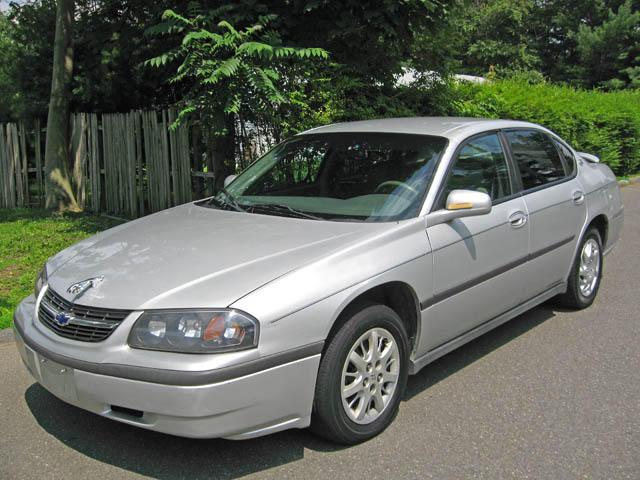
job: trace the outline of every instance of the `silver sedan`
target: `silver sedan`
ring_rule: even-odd
[[[587,308],[596,298],[603,271],[603,256],[615,246],[623,224],[623,206],[614,174],[593,155],[577,152],[555,134],[533,123],[449,118],[410,118],[344,123],[309,130],[280,144],[236,177],[230,177],[215,196],[129,222],[74,245],[49,259],[36,282],[35,293],[20,304],[13,317],[17,346],[27,368],[40,384],[64,401],[103,416],[135,426],[187,437],[246,439],[286,429],[308,427],[334,441],[349,444],[366,440],[385,429],[396,415],[408,377],[437,358],[552,297],[572,308]]]

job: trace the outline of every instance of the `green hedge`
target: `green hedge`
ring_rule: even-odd
[[[569,142],[575,149],[598,155],[604,163],[608,164],[617,175],[628,175],[640,172],[640,90],[615,92],[585,91],[566,86],[553,85],[544,83],[532,84],[515,80],[505,80],[480,84],[460,83],[453,87],[453,114],[464,116],[513,119],[530,121],[547,127]]]

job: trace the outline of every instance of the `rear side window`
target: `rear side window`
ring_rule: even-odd
[[[541,132],[532,130],[513,130],[505,132],[506,137],[510,145],[514,160],[519,168],[524,190],[535,188],[565,178],[564,166],[557,149],[551,139]]]
[[[499,138],[497,134],[491,134],[473,138],[461,147],[445,185],[441,201],[443,209],[447,195],[454,189],[462,189],[480,191],[489,195],[494,203],[512,194],[511,186],[506,158]]]

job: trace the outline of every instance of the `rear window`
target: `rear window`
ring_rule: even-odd
[[[542,132],[531,130],[514,130],[505,132],[506,137],[510,145],[514,160],[518,167],[521,175],[524,190],[534,188],[563,179],[566,175],[564,166],[556,147],[550,138]]]

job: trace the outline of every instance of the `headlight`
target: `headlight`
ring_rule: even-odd
[[[34,293],[36,298],[38,297],[40,292],[44,286],[45,285],[46,285],[48,279],[47,274],[46,265],[45,265],[36,278],[34,286]]]
[[[246,314],[235,310],[220,310],[152,311],[144,312],[135,323],[130,333],[128,342],[131,347],[136,348],[185,353],[214,353],[241,350],[256,347],[258,339],[259,326],[257,321]]]

